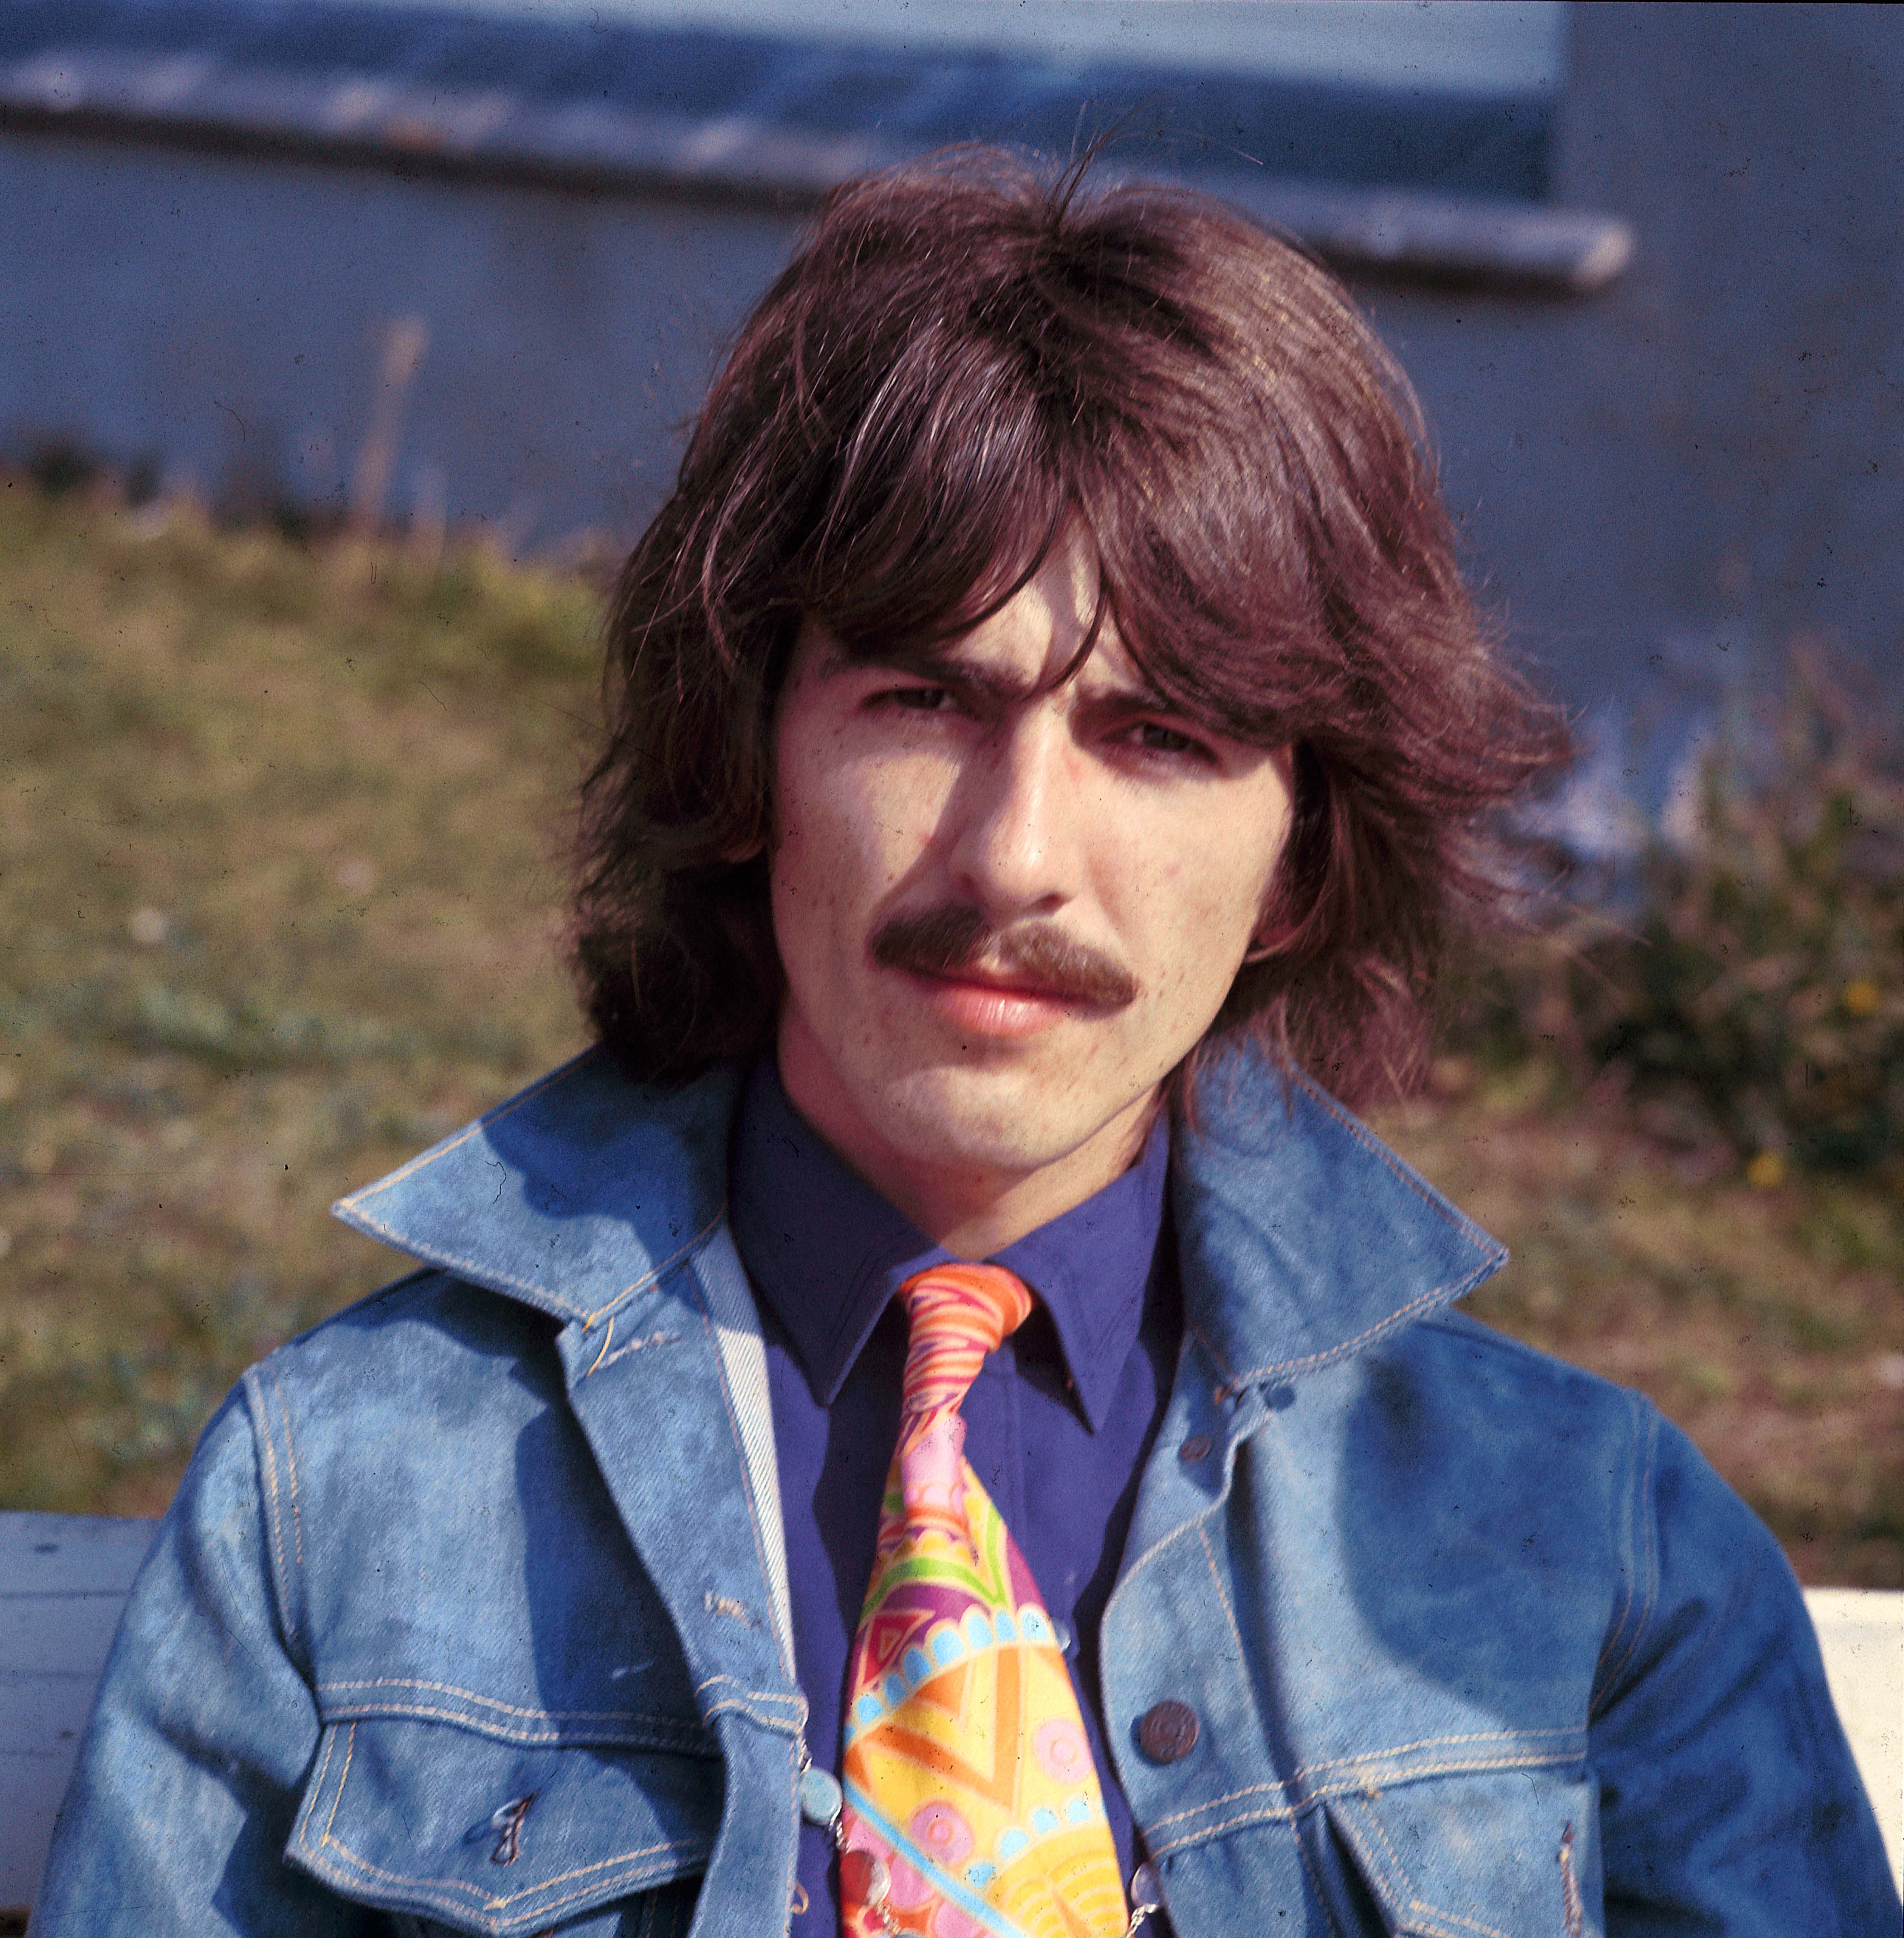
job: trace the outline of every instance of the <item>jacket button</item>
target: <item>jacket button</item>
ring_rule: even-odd
[[[1210,1454],[1213,1443],[1209,1435],[1197,1433],[1186,1439],[1179,1448],[1179,1460],[1185,1464],[1193,1464],[1201,1461]]]
[[[1147,1759],[1160,1765],[1174,1763],[1188,1754],[1199,1739],[1200,1724],[1195,1712],[1188,1705],[1176,1700],[1166,1700],[1155,1705],[1142,1716],[1136,1726],[1138,1746]]]

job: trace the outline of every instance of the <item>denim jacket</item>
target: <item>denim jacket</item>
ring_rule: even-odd
[[[415,1256],[422,1268],[257,1365],[208,1427],[130,1600],[62,1814],[33,1929],[47,1938],[315,1938],[375,1933],[761,1938],[788,1925],[806,1704],[791,1670],[775,1463],[758,1324],[723,1214],[734,1070],[667,1094],[635,1086],[591,1053],[339,1207],[347,1221]],[[1794,1579],[1766,1530],[1646,1401],[1508,1341],[1450,1309],[1504,1254],[1329,1098],[1239,1059],[1208,1083],[1172,1159],[1186,1330],[1177,1379],[1102,1627],[1103,1706],[1119,1777],[1182,1937],[1405,1933],[1425,1938],[1581,1938],[1605,1932],[1896,1938],[1898,1905]],[[1164,1700],[1189,1704],[1198,1725],[1186,1754],[1147,1760],[1135,1725]]]

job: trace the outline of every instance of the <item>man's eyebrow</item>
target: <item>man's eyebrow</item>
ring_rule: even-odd
[[[898,645],[858,657],[857,664],[898,673],[1004,703],[1022,700],[1036,691],[1038,682],[960,658],[942,646],[925,643],[917,646]]]
[[[888,670],[980,696],[1001,704],[1021,701],[1050,684],[968,661],[937,645],[925,644],[916,646],[900,645],[858,657],[855,664]],[[1168,697],[1155,683],[1140,676],[1089,697],[1092,705],[1135,711],[1157,711],[1178,715],[1186,709]]]

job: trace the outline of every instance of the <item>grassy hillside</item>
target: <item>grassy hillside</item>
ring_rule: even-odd
[[[303,547],[269,533],[214,533],[181,508],[124,509],[15,481],[0,491],[0,1505],[138,1513],[163,1506],[200,1426],[244,1364],[393,1274],[393,1256],[332,1223],[326,1205],[578,1046],[582,1037],[555,954],[566,805],[593,715],[592,596],[578,575],[509,568],[479,551],[425,557],[390,547]],[[1720,1152],[1657,1143],[1633,1115],[1529,1056],[1488,1068],[1449,1056],[1430,1100],[1389,1113],[1380,1125],[1429,1176],[1515,1248],[1515,1263],[1471,1303],[1483,1319],[1653,1394],[1772,1524],[1807,1580],[1904,1586],[1904,1218],[1880,1184],[1747,1171]]]

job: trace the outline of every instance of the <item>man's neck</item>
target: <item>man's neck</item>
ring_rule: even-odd
[[[1140,1155],[1159,1104],[1156,1092],[1136,1100],[1072,1151],[1026,1171],[931,1161],[897,1151],[871,1132],[845,1099],[797,1054],[789,1057],[783,1038],[778,1064],[788,1101],[840,1159],[928,1238],[957,1258],[974,1260],[990,1257],[1095,1195],[1129,1168]]]

